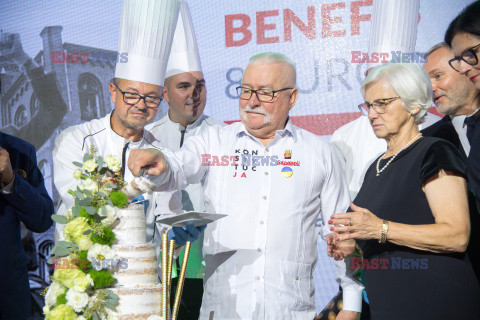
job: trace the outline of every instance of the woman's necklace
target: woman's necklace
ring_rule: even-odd
[[[387,168],[392,161],[396,158],[399,153],[405,149],[410,145],[416,140],[423,135],[420,133],[418,133],[415,137],[402,147],[397,153],[393,155],[387,163],[380,170],[380,162],[382,158],[386,153],[386,151],[382,156],[381,155],[377,161],[376,166],[376,176],[378,177],[380,174],[382,172]]]

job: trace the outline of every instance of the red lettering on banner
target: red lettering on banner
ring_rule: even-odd
[[[331,11],[338,9],[345,9],[345,2],[339,2],[341,3],[325,4],[322,5],[322,38],[333,37],[342,37],[346,35],[346,30],[339,30],[331,31],[331,24],[336,23],[341,23],[343,18],[339,16],[333,17],[331,15]]]
[[[268,17],[279,16],[279,10],[272,10],[270,11],[265,11],[257,12],[256,17],[257,44],[261,44],[278,43],[279,41],[279,36],[271,37],[266,37],[265,32],[267,30],[276,30],[276,24],[265,24],[265,18]]]
[[[315,24],[315,8],[316,7],[312,6],[307,7],[308,26],[299,19],[292,10],[288,9],[284,9],[284,41],[288,42],[292,41],[292,35],[291,37],[292,29],[292,23],[309,39],[316,39]]]
[[[374,0],[361,0],[359,1],[355,1],[351,2],[351,35],[359,35],[360,33],[360,22],[370,21],[371,19],[371,14],[361,15],[360,16],[360,12],[359,8],[365,6],[371,6],[373,1]]]
[[[234,14],[230,15],[225,15],[225,37],[226,47],[231,47],[242,46],[248,43],[252,38],[252,32],[247,28],[251,25],[251,20],[249,16],[245,14]],[[232,22],[236,20],[242,22],[241,27],[234,27]],[[238,40],[234,40],[234,34],[239,33],[243,35],[242,39]]]
[[[246,178],[246,173],[242,173],[241,178]]]

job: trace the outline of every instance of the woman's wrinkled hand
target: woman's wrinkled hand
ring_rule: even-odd
[[[350,206],[354,212],[334,214],[328,222],[331,225],[330,230],[336,233],[336,242],[352,239],[366,240],[375,239],[380,239],[381,237],[383,221],[367,209],[359,207],[352,202]]]

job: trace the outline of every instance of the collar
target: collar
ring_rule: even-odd
[[[479,109],[480,111],[480,108],[479,108],[471,114],[467,116],[463,115],[464,116],[450,116],[452,120],[452,123],[457,126],[462,126],[462,128],[465,128],[466,124],[465,123],[466,118],[469,118],[475,116],[479,116],[480,114]],[[458,120],[455,119],[459,118],[458,119]],[[455,121],[457,122],[454,122]]]
[[[295,143],[297,138],[296,131],[296,127],[293,125],[290,117],[288,117],[287,122],[284,129],[280,130],[277,130],[274,138],[272,142],[285,137],[290,135],[293,139]],[[245,135],[249,136],[254,139],[257,140],[247,129],[243,123],[244,122],[240,122],[235,124],[233,124],[237,126],[234,131],[238,138],[239,136]]]
[[[137,141],[132,141],[123,137],[116,132],[115,132],[111,126],[111,118],[113,115],[114,109],[113,111],[102,119],[103,122],[105,126],[109,131],[111,138],[112,136],[113,141],[115,141],[124,145],[128,143],[135,145],[140,144],[145,137],[146,130],[144,129],[142,133],[142,137]]]
[[[174,127],[178,128],[179,131],[184,130],[188,131],[195,128],[200,126],[202,122],[204,117],[205,117],[203,113],[196,119],[193,123],[189,124],[185,127],[175,122],[170,119],[169,112],[166,113],[165,119],[168,125],[174,126]]]

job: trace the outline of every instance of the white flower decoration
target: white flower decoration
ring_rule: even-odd
[[[76,179],[81,179],[82,175],[82,170],[80,169],[76,169],[73,175],[73,177]]]
[[[161,317],[157,315],[152,315],[148,317],[147,320],[165,320],[165,318],[163,317]]]
[[[45,297],[45,301],[47,306],[55,306],[56,304],[57,297],[62,294],[66,292],[66,287],[54,281],[55,282],[52,282],[47,291]]]
[[[105,159],[105,164],[107,165],[108,169],[112,170],[113,172],[117,172],[121,170],[121,160],[119,157],[112,155],[107,155]]]
[[[87,256],[88,260],[92,262],[92,266],[96,268],[97,269],[102,269],[104,265],[100,262],[104,260],[104,259],[113,260],[115,260],[111,262],[115,262],[119,259],[115,251],[107,245],[102,245],[95,243],[97,244],[92,245],[88,251]],[[110,264],[106,264],[105,268],[111,267],[112,263],[108,263]]]
[[[98,165],[95,160],[91,159],[85,161],[82,168],[87,171],[89,172],[93,172],[98,166]]]
[[[110,226],[116,221],[117,217],[116,209],[115,208],[108,205],[104,207],[108,207],[110,208],[106,208],[106,218],[101,221],[102,225],[109,227]]]
[[[89,287],[90,287],[94,286],[94,282],[89,273],[85,277],[76,279],[74,281],[74,289],[79,292],[83,292]]]
[[[98,215],[101,217],[105,217],[112,216],[114,213],[116,216],[116,211],[115,207],[108,205],[104,205],[105,211],[101,210],[98,211]]]
[[[82,236],[78,239],[77,244],[78,246],[80,251],[88,250],[93,244],[89,236]]]
[[[69,289],[66,295],[67,303],[67,305],[71,306],[74,310],[76,312],[82,312],[83,310],[87,305],[89,301],[89,297],[87,293],[82,292],[78,292],[75,288],[70,288],[72,289]]]
[[[91,191],[97,191],[98,189],[98,183],[95,181],[89,178],[90,179],[86,179],[80,186],[80,189],[84,190],[85,189]]]
[[[73,215],[72,208],[69,208],[66,212],[66,216],[68,219],[72,219],[74,218]]]

